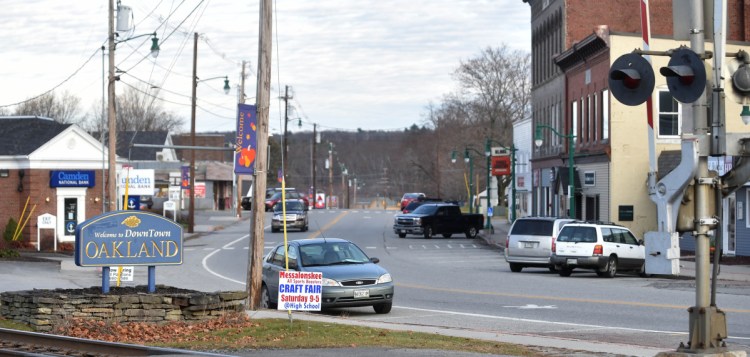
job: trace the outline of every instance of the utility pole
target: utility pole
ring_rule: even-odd
[[[192,85],[191,125],[191,146],[194,148],[190,150],[190,195],[189,204],[188,227],[188,233],[194,233],[195,189],[195,151],[194,147],[196,146],[195,139],[195,127],[197,79],[197,53],[198,35],[197,31],[194,35],[194,49],[193,62]]]
[[[289,122],[288,113],[288,107],[289,109],[288,101],[292,98],[289,94],[289,87],[288,84],[285,88],[285,94],[283,98],[285,105],[285,115],[283,141],[283,150],[282,154],[283,172],[284,180],[286,180],[288,175],[287,173],[288,163],[288,156],[287,158],[288,150],[288,120]]]
[[[315,201],[317,195],[316,188],[316,155],[317,133],[317,124],[313,122],[313,134],[311,144],[312,145],[311,150],[311,172],[312,182],[311,186],[313,195],[312,199]],[[314,203],[313,206],[314,208]]]
[[[248,290],[249,308],[256,311],[260,306],[260,296],[262,281],[262,262],[264,242],[263,233],[265,211],[260,209],[264,204],[267,176],[268,127],[269,119],[272,46],[272,0],[262,0],[260,3],[259,30],[258,69],[256,93],[258,126],[257,131],[257,144],[258,154],[256,158],[256,163],[254,177],[252,211],[252,224],[250,228],[250,233],[252,245],[249,251],[249,266],[246,286]]]
[[[241,199],[243,192],[245,192],[242,186],[242,176],[235,173],[235,178],[237,182],[236,188],[237,186],[236,201],[236,211],[237,217],[241,217],[242,211],[241,203]],[[238,96],[238,103],[243,104],[245,103],[244,86],[245,88],[245,75],[246,61],[242,60],[242,65],[239,91]]]
[[[116,162],[116,132],[115,89],[115,42],[114,19],[114,0],[109,0],[108,29],[109,27],[108,38],[108,48],[109,54],[108,63],[109,67],[108,84],[108,144],[108,174],[107,181],[109,205],[108,211],[113,211],[117,210],[117,185]]]
[[[331,205],[333,193],[333,172],[332,168],[333,164],[332,159],[333,147],[333,143],[329,143],[329,156],[328,161],[329,179],[328,200],[327,208],[331,209],[330,208],[330,204]]]

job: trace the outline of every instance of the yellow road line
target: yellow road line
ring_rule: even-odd
[[[559,297],[536,295],[531,295],[511,293],[491,292],[486,292],[471,290],[444,288],[439,288],[421,285],[396,283],[396,286],[400,287],[434,291],[457,293],[472,295],[494,296],[520,298],[545,300],[603,304],[608,305],[621,305],[643,307],[663,308],[687,310],[690,306],[667,304],[661,304],[641,302],[637,302],[610,300],[604,300],[581,298]],[[746,309],[720,308],[722,310],[727,312],[742,313],[750,313],[750,310]]]
[[[318,230],[311,233],[309,235],[306,239],[312,239],[317,237],[324,232],[333,226],[340,221],[343,217],[349,213],[349,211],[343,211],[330,222],[323,227]]]

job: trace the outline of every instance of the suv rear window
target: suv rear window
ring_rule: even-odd
[[[554,221],[548,220],[542,220],[525,219],[521,220],[517,220],[513,226],[510,234],[515,235],[527,235],[548,236],[552,236],[553,234]]]
[[[593,243],[597,242],[597,236],[595,227],[583,226],[572,226],[566,225],[560,232],[557,238],[557,242],[580,242]]]

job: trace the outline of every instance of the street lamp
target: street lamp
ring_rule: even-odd
[[[515,165],[517,148],[512,143],[510,148],[501,145],[500,147],[511,152],[511,165],[510,169],[511,181],[511,208],[510,220],[512,224],[515,221],[516,217],[516,169]],[[487,207],[490,207],[490,186],[491,164],[491,146],[494,141],[490,138],[487,137],[485,147],[485,154],[487,158],[487,167],[488,171],[487,180],[488,184],[487,195]],[[487,223],[485,228],[490,228],[490,222],[489,209],[487,215]]]
[[[117,41],[115,38],[116,34],[114,27],[114,0],[110,0],[108,12],[108,50],[109,54],[108,67],[108,132],[108,177],[107,181],[109,204],[109,210],[113,211],[118,209],[117,201],[116,154],[117,133],[116,122],[115,93],[115,85],[117,78],[115,74],[115,52],[116,44],[126,42],[133,39],[145,36],[152,36],[151,56],[157,57],[160,50],[156,33],[145,34]]]
[[[541,130],[543,127],[550,130],[559,137],[567,138],[569,146],[568,151],[569,155],[568,164],[568,177],[569,183],[568,187],[569,203],[569,217],[575,220],[576,214],[574,182],[574,140],[575,136],[571,133],[568,135],[561,134],[553,128],[549,126],[537,123],[535,131],[535,143],[536,147],[541,147],[543,140]]]
[[[469,209],[469,213],[474,213],[473,204],[473,198],[472,193],[474,185],[473,180],[473,159],[471,155],[470,156],[470,151],[473,151],[481,156],[483,154],[472,148],[467,146],[464,151],[464,162],[469,165],[469,182],[468,186]],[[456,162],[456,157],[457,153],[454,149],[451,154],[451,162],[454,163]]]
[[[198,33],[194,33],[194,47],[193,62],[192,85],[191,119],[191,138],[190,161],[190,196],[189,205],[188,228],[188,233],[194,233],[195,197],[195,148],[196,146],[195,139],[196,100],[197,84],[199,82],[199,78],[197,76],[197,55]],[[224,85],[223,89],[225,94],[229,94],[230,90],[228,76],[201,79],[200,82],[215,79],[224,78]]]

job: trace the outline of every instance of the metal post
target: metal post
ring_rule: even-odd
[[[470,190],[469,199],[469,212],[473,214],[474,213],[473,206],[473,186],[474,188],[473,179],[473,161],[470,155],[467,152],[467,156],[469,161],[469,192]]]
[[[572,219],[576,218],[575,196],[574,175],[574,140],[575,136],[571,133],[568,137],[569,145],[569,161],[568,165],[569,175],[569,205],[570,205],[569,209],[570,215],[568,216]]]
[[[114,0],[109,0],[109,15],[108,24],[109,28],[108,35],[108,51],[109,55],[108,60],[108,128],[108,174],[107,181],[109,206],[108,211],[113,211],[117,210],[117,196],[116,151],[116,134],[117,136],[116,123],[115,94],[115,43],[114,20]]]
[[[193,73],[192,74],[192,91],[191,114],[191,146],[195,147],[195,125],[197,78],[197,53],[198,35],[197,31],[194,35]],[[188,228],[188,233],[194,233],[195,189],[195,149],[190,149],[190,166],[189,170],[190,174],[190,194],[189,205]]]
[[[487,137],[485,148],[485,154],[490,153],[489,155],[486,155],[487,173],[487,178],[486,201],[486,218],[485,229],[489,229],[491,225],[490,207],[491,203],[490,195],[491,189],[491,139]],[[498,196],[501,194],[498,191]]]
[[[511,191],[511,198],[512,202],[511,207],[512,211],[511,212],[511,223],[515,222],[516,216],[516,149],[514,145],[515,144],[511,144],[511,186],[512,184]]]

